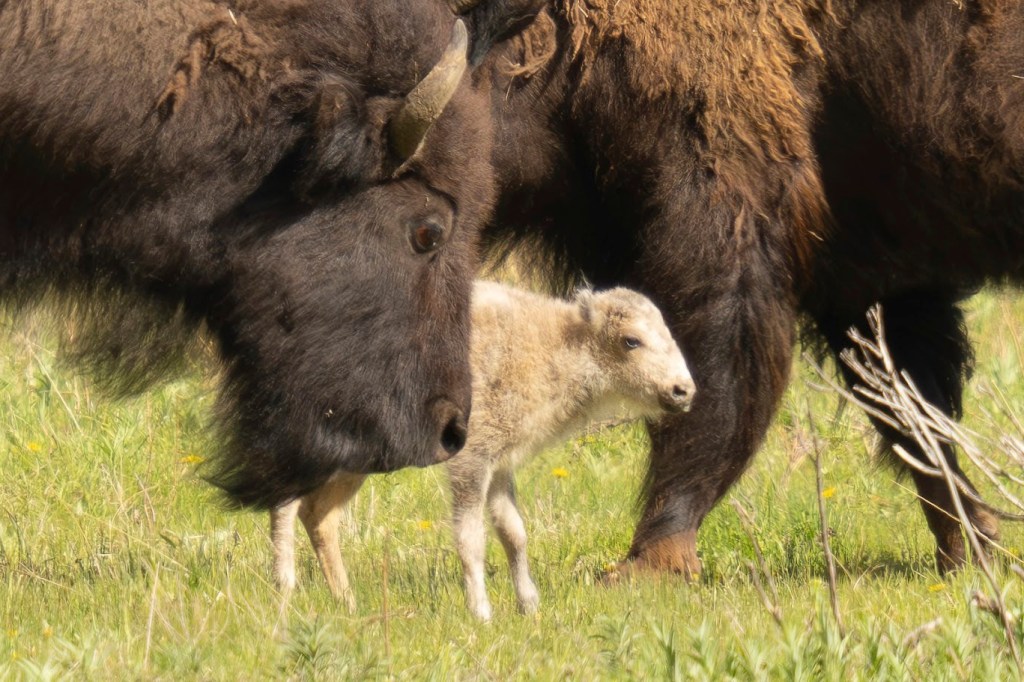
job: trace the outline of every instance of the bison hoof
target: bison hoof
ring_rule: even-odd
[[[953,527],[947,532],[940,535],[935,557],[938,572],[943,575],[953,572],[962,568],[967,564],[969,555],[960,524],[949,524]],[[973,515],[973,522],[983,548],[987,552],[986,557],[991,557],[990,545],[998,542],[999,538],[998,522],[995,517],[982,510],[976,510]],[[972,561],[977,564],[979,559],[975,556]]]
[[[636,542],[627,559],[615,565],[614,570],[607,573],[616,573],[621,577],[632,576],[638,574],[673,574],[681,576],[691,582],[699,580],[701,573],[701,563],[696,552],[696,530],[676,533],[645,542]]]
[[[687,582],[693,583],[700,580],[700,567],[699,562],[695,569],[683,569],[652,564],[640,558],[633,558],[606,565],[603,571],[599,576],[599,582],[606,586],[611,586],[621,583],[631,583],[639,579],[666,576],[680,576]]]

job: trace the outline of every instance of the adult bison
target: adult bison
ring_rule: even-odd
[[[929,399],[950,413],[958,413],[971,354],[957,302],[989,279],[1024,279],[1024,3],[995,0],[742,0],[712,3],[687,0],[556,0],[493,67],[506,83],[493,89],[504,111],[494,152],[503,194],[486,242],[495,248],[538,242],[566,274],[583,274],[596,285],[626,284],[646,292],[663,308],[692,367],[700,393],[691,412],[651,428],[652,450],[643,511],[629,555],[635,566],[696,574],[696,532],[706,514],[740,475],[762,439],[786,384],[800,324],[834,352],[843,346],[847,327],[860,323],[869,305],[881,300],[892,353]],[[944,485],[910,471],[938,546],[939,568],[956,567],[966,556]],[[996,521],[977,505],[965,503],[972,522],[988,538],[997,535]]]
[[[467,312],[476,234],[490,210],[495,188],[487,159],[491,143],[488,84],[466,73],[469,52],[482,55],[521,16],[514,3],[354,0],[98,0],[0,0],[0,297],[17,305],[49,292],[96,295],[86,329],[102,334],[102,353],[91,358],[122,373],[129,383],[162,364],[167,338],[179,338],[161,325],[206,326],[226,365],[222,404],[228,442],[215,480],[240,502],[267,505],[304,492],[339,470],[365,472],[438,462],[457,452],[464,442],[470,388],[467,358]]]

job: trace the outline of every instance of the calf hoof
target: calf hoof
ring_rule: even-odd
[[[346,589],[340,598],[350,615],[355,615],[357,608],[357,604],[354,592],[350,589]]]
[[[293,568],[285,568],[275,567],[274,574],[275,583],[279,591],[285,595],[290,595],[294,590],[297,584],[296,575]]]
[[[525,590],[518,598],[518,604],[519,612],[524,615],[536,615],[539,609],[539,594],[534,586],[531,591]]]
[[[485,603],[479,604],[470,607],[471,612],[478,621],[485,623],[489,623],[492,619],[492,610],[489,603]]]

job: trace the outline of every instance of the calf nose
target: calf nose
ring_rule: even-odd
[[[695,386],[692,380],[686,379],[673,384],[667,395],[662,398],[662,407],[668,411],[674,413],[687,412],[691,408],[694,395],[696,391]]]

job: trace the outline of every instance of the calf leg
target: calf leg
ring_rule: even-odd
[[[491,465],[482,458],[475,458],[473,452],[465,451],[449,462],[448,469],[452,492],[453,531],[456,547],[462,563],[467,606],[473,615],[483,621],[491,620],[492,609],[487,596],[484,575],[486,547],[486,530],[484,520],[484,504],[492,474]]]
[[[350,612],[354,612],[356,607],[355,596],[351,589],[341,554],[339,542],[339,526],[344,507],[358,491],[365,479],[365,475],[342,473],[334,476],[323,486],[302,498],[299,510],[299,516],[304,525],[332,594],[337,598],[343,600]]]
[[[937,294],[917,294],[882,301],[882,309],[885,338],[895,365],[909,374],[924,398],[950,416],[959,416],[962,408],[962,386],[970,364],[971,354],[962,315],[953,296]],[[942,573],[965,564],[966,556],[963,531],[945,480],[911,470],[910,475],[916,486],[923,511],[937,543],[936,563]],[[966,498],[961,499],[971,524],[985,538],[995,540],[998,536],[998,525],[995,518]],[[872,421],[887,440],[899,444],[912,454],[923,459],[923,454],[911,439],[876,420]],[[826,335],[835,353],[850,344],[841,325],[833,325]],[[944,444],[942,451],[952,470],[967,480],[959,467],[952,447]],[[840,361],[847,383],[856,383],[857,377]],[[862,332],[868,334],[863,321],[856,321]]]
[[[270,513],[271,529],[271,536],[273,547],[273,570],[275,581],[279,589],[285,592],[289,592],[293,590],[296,584],[295,565],[295,522],[301,502],[300,498],[291,502],[272,509]]]
[[[532,614],[537,612],[539,605],[539,595],[536,587],[530,576],[526,549],[527,539],[526,529],[515,500],[515,486],[512,471],[502,467],[495,472],[488,491],[488,502],[494,527],[505,551],[520,611],[525,614]]]

